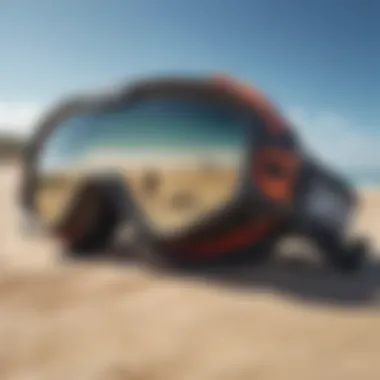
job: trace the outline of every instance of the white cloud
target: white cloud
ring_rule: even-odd
[[[299,132],[300,136],[315,154],[336,167],[357,170],[363,169],[368,170],[380,169],[380,133],[359,128],[361,126],[354,126],[347,120],[343,117],[333,112],[317,112],[313,113],[299,108],[292,108],[285,112],[288,118],[293,124]]]
[[[0,133],[5,132],[11,132],[18,135],[27,137],[33,130],[33,128],[38,119],[46,108],[46,106],[40,104],[34,103],[22,102],[24,103],[16,102],[0,102]]]

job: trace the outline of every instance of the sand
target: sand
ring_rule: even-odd
[[[199,275],[186,278],[163,273],[132,262],[64,263],[58,259],[56,243],[46,239],[29,237],[20,231],[20,223],[14,203],[17,175],[15,168],[1,167],[0,172],[0,379],[98,380],[135,379],[176,380],[231,379],[300,380],[343,379],[378,380],[380,376],[380,316],[378,290],[380,283],[380,271],[375,264],[357,276],[343,277],[317,268],[289,266],[284,262],[256,269],[248,268],[206,276]],[[363,210],[358,220],[358,230],[367,232],[379,247],[380,211],[380,192],[363,192]]]
[[[145,215],[150,224],[160,233],[166,233],[178,228],[183,228],[193,223],[213,211],[217,210],[232,198],[235,189],[238,185],[238,176],[236,171],[229,168],[223,167],[211,172],[196,168],[184,170],[167,168],[162,168],[158,171],[136,170],[123,173],[122,169],[117,171],[119,175],[130,190],[131,195]],[[48,174],[41,180],[36,197],[36,202],[39,212],[47,222],[53,222],[60,219],[68,203],[74,198],[83,183],[83,175],[67,171],[53,177]],[[152,173],[154,177],[152,183]]]

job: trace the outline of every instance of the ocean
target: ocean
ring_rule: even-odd
[[[364,172],[355,172],[357,171],[351,172],[345,172],[344,175],[355,187],[362,188],[379,188],[380,190],[380,170],[378,171]]]

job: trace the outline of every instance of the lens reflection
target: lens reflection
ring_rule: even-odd
[[[42,219],[48,223],[54,223],[60,219],[74,196],[78,187],[85,179],[103,172],[116,171],[125,181],[137,205],[144,214],[148,223],[159,233],[164,233],[184,227],[206,216],[229,201],[235,192],[240,168],[245,151],[247,125],[241,113],[235,109],[214,102],[196,99],[159,97],[147,99],[128,107],[111,109],[104,111],[70,118],[64,121],[47,140],[40,155],[38,186],[36,193],[36,205]]]

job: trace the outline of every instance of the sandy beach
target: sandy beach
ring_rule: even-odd
[[[372,265],[356,276],[345,277],[316,268],[291,266],[283,262],[260,268],[244,268],[233,272],[183,277],[161,273],[130,262],[61,263],[55,242],[34,238],[20,232],[20,222],[14,202],[18,178],[16,168],[2,166],[0,173],[0,380],[143,380],[147,379],[164,380],[239,380],[322,380],[380,380],[380,295],[380,266]],[[380,249],[380,191],[369,190],[362,193],[363,207],[358,219],[356,229],[371,235],[376,247]]]

